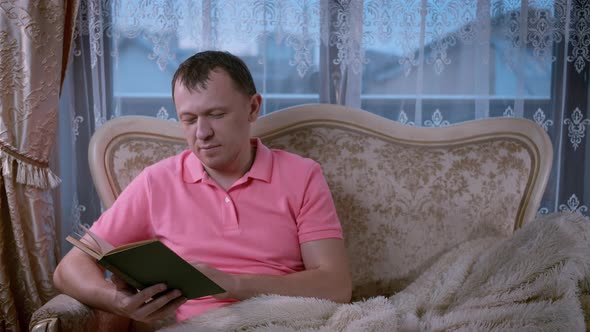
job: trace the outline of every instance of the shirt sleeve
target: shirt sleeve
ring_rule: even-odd
[[[306,184],[301,208],[297,217],[298,234],[300,243],[329,238],[336,238],[341,239],[343,238],[341,225],[337,215],[333,200],[327,183],[322,173],[320,165],[315,161],[306,179]]]
[[[139,174],[122,192],[111,207],[105,211],[103,213],[90,229],[94,233],[115,247],[132,242],[154,238],[154,234],[150,216],[151,198],[151,192],[148,179],[148,174],[147,169]]]

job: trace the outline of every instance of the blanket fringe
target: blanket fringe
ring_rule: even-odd
[[[56,187],[61,183],[61,179],[46,166],[40,166],[14,155],[3,150],[0,150],[0,160],[2,167],[2,175],[7,178],[15,178],[17,183],[28,185],[41,189],[52,189]],[[15,162],[17,166],[15,170],[13,166]]]

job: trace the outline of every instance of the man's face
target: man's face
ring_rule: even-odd
[[[180,122],[191,150],[200,160],[206,169],[228,174],[239,171],[250,159],[250,126],[257,118],[260,106],[261,97],[257,94],[251,97],[237,90],[229,75],[224,70],[216,69],[210,72],[206,89],[197,88],[190,90],[181,84],[175,82],[174,99],[176,108]]]

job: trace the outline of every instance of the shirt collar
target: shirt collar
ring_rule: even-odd
[[[255,159],[249,171],[244,174],[243,178],[251,178],[261,180],[266,182],[270,182],[273,164],[272,151],[262,143],[259,138],[251,138],[250,142],[256,149]],[[206,176],[206,172],[200,161],[192,151],[185,156],[182,162],[182,174],[184,182],[189,183],[195,183],[201,181]]]
[[[201,181],[206,173],[200,161],[193,152],[189,150],[189,152],[183,160],[182,174],[184,182],[189,183],[195,183]]]
[[[271,178],[273,164],[272,151],[267,147],[263,144],[259,138],[251,138],[251,144],[256,147],[256,154],[255,159],[250,169],[245,175],[251,178],[261,180],[266,182],[270,182]]]

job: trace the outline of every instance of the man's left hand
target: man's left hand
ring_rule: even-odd
[[[227,299],[232,298],[238,298],[235,294],[237,287],[238,280],[237,276],[224,272],[204,263],[194,262],[191,264],[206,276],[213,281],[226,290],[226,292],[218,294],[213,295],[213,297],[219,300]]]

